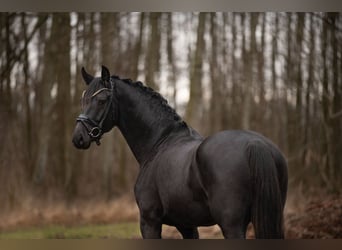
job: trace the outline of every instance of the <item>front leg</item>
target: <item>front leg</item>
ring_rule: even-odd
[[[197,228],[197,227],[190,228],[188,227],[182,227],[178,226],[176,227],[178,231],[182,234],[183,239],[199,239],[199,234]]]
[[[141,193],[137,197],[137,202],[140,212],[140,228],[143,239],[161,239],[162,224],[162,220],[163,212],[162,207],[158,199],[154,198],[157,196],[154,196],[149,193]]]
[[[142,216],[141,215],[140,222],[140,228],[142,236],[145,239],[161,239],[162,225],[162,223],[158,220],[153,219],[149,218],[145,218]]]
[[[140,214],[140,228],[143,239],[160,239],[161,237],[162,226],[163,208],[159,198],[158,192],[155,186],[151,184],[151,179],[153,179],[149,172],[145,170],[140,172],[135,187],[135,193],[137,204],[139,208]]]

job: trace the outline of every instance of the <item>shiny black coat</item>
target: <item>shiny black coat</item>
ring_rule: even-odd
[[[141,234],[145,238],[161,238],[162,224],[174,225],[185,238],[199,238],[197,227],[218,224],[225,238],[245,238],[247,226],[252,221],[257,238],[284,238],[283,213],[287,190],[287,164],[279,149],[266,138],[259,134],[249,131],[222,131],[205,139],[184,122],[178,114],[169,106],[164,98],[158,93],[140,83],[109,76],[109,71],[103,66],[101,78],[94,78],[82,70],[83,78],[89,86],[85,94],[85,106],[82,114],[96,120],[95,116],[102,117],[100,104],[106,99],[112,109],[104,119],[104,132],[115,126],[119,128],[140,165],[140,169],[134,190],[140,213]],[[78,122],[72,139],[76,147],[86,149],[94,139],[89,134],[91,124]],[[108,91],[95,92],[101,88],[112,88]]]

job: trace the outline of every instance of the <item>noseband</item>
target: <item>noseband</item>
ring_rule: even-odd
[[[106,104],[105,110],[99,122],[98,122],[93,119],[82,113],[77,117],[76,122],[81,122],[88,132],[88,135],[95,141],[97,145],[101,145],[100,140],[103,133],[103,124],[108,114],[113,103],[113,97],[115,90],[115,84],[112,80],[112,78],[110,78],[110,80],[111,88],[104,88],[100,89],[94,93],[91,97],[95,96],[104,90],[110,90],[111,92],[110,99]],[[92,129],[88,129],[88,127],[86,124],[90,125]]]

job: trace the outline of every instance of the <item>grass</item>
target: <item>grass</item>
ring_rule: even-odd
[[[73,227],[57,226],[49,226],[38,228],[33,228],[15,231],[7,232],[0,232],[0,239],[99,239],[103,238],[120,239],[124,239],[141,238],[140,234],[139,225],[138,223],[131,222],[129,223],[120,223],[109,225],[99,225],[77,226]]]

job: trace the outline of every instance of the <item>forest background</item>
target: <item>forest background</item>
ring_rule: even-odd
[[[134,202],[133,187],[139,168],[120,132],[116,129],[105,135],[100,147],[93,145],[87,152],[74,149],[71,139],[76,117],[80,112],[80,96],[85,87],[79,71],[83,65],[92,75],[98,75],[102,65],[106,65],[114,75],[140,81],[160,92],[187,123],[206,136],[225,129],[251,129],[263,134],[276,143],[287,158],[289,169],[289,199],[293,212],[308,203],[309,199],[331,195],[341,197],[342,173],[342,21],[341,13],[287,13],[283,12],[241,13],[156,13],[0,13],[0,142],[0,215],[3,228],[29,223],[34,224],[42,218],[55,222],[66,221],[81,217],[87,222],[81,206],[90,206],[89,210],[102,212],[90,214],[89,221],[107,222],[126,219],[137,220],[137,211]],[[120,210],[126,211],[128,215],[119,214]],[[103,212],[112,209],[110,214]]]

